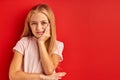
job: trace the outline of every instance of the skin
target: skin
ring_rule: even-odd
[[[40,60],[42,64],[45,74],[49,75],[50,73],[51,75],[57,66],[60,59],[60,56],[53,54],[54,55],[49,55],[46,49],[45,44],[46,40],[50,38],[51,34],[50,36],[50,26],[49,22],[47,18],[44,14],[39,12],[40,13],[36,13],[32,15],[30,23],[30,27],[32,31],[32,32],[37,39],[38,43],[40,58]]]
[[[30,27],[35,38],[36,37],[38,39],[40,40],[38,41],[42,41],[45,42],[50,36],[50,26],[49,22],[47,18],[44,14],[39,12],[40,13],[34,13],[31,17],[30,23]],[[43,34],[44,32],[44,36]],[[45,31],[46,31],[46,32],[45,33]]]
[[[40,13],[36,13],[32,15],[30,22],[30,27],[35,39],[37,40],[39,49],[40,50],[39,52],[40,56],[40,60],[42,64],[44,70],[44,74],[38,73],[27,73],[23,71],[21,67],[22,67],[22,65],[23,55],[19,52],[15,50],[14,51],[14,56],[11,63],[9,71],[9,76],[10,80],[53,80],[60,79],[67,74],[64,72],[53,73],[59,62],[60,58],[61,57],[55,54],[51,55],[50,56],[46,49],[45,44],[46,40],[50,38],[51,34],[50,36],[50,25],[46,16],[43,14],[39,12]]]

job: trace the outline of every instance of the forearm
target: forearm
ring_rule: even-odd
[[[52,74],[54,72],[55,68],[55,67],[50,56],[47,51],[46,47],[44,43],[38,43],[39,48],[40,58],[42,64],[45,74]]]
[[[18,72],[11,73],[9,76],[10,80],[44,80],[44,75],[43,74],[35,73],[28,73],[21,71],[16,71]]]

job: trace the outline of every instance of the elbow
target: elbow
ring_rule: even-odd
[[[15,80],[15,77],[13,73],[9,73],[9,80]]]
[[[52,65],[50,68],[50,65],[48,69],[47,67],[44,71],[44,72],[46,75],[50,75],[53,74],[57,66],[57,63],[56,65]]]
[[[53,74],[54,70],[55,69],[49,69],[44,72],[46,73],[44,74],[49,75]]]
[[[16,72],[10,71],[9,74],[9,80],[16,80]]]
[[[12,80],[12,76],[13,75],[9,74],[9,80]]]
[[[13,71],[9,70],[9,80],[13,80],[12,77],[13,77],[12,72]]]

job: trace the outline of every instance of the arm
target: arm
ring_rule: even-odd
[[[42,64],[45,74],[48,74],[46,75],[51,74],[52,74],[57,66],[59,62],[60,58],[60,56],[58,55],[53,54],[51,55],[48,53],[46,48],[45,43],[50,37],[50,27],[48,26],[45,30],[44,34],[39,38],[38,39],[38,45],[40,57],[40,60]]]
[[[43,80],[44,76],[43,74],[33,73],[29,73],[23,72],[21,67],[22,65],[22,63],[23,55],[16,51],[14,51],[14,56],[10,66],[9,72],[9,76],[10,80]]]
[[[38,42],[39,49],[40,55],[40,59],[44,70],[45,74],[52,74],[56,68],[59,62],[60,58],[60,56],[56,54],[53,54],[51,55],[47,52],[45,44],[42,42]]]
[[[51,75],[47,75],[36,73],[29,73],[23,72],[21,67],[22,63],[23,55],[16,51],[14,51],[14,56],[10,66],[9,73],[9,79],[12,80],[53,80],[60,79],[67,74],[64,72],[55,73]]]

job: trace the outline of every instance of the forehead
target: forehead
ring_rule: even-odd
[[[30,19],[30,21],[44,21],[42,20],[47,21],[48,21],[48,19],[46,15],[40,12],[37,12],[33,14],[32,15]]]

